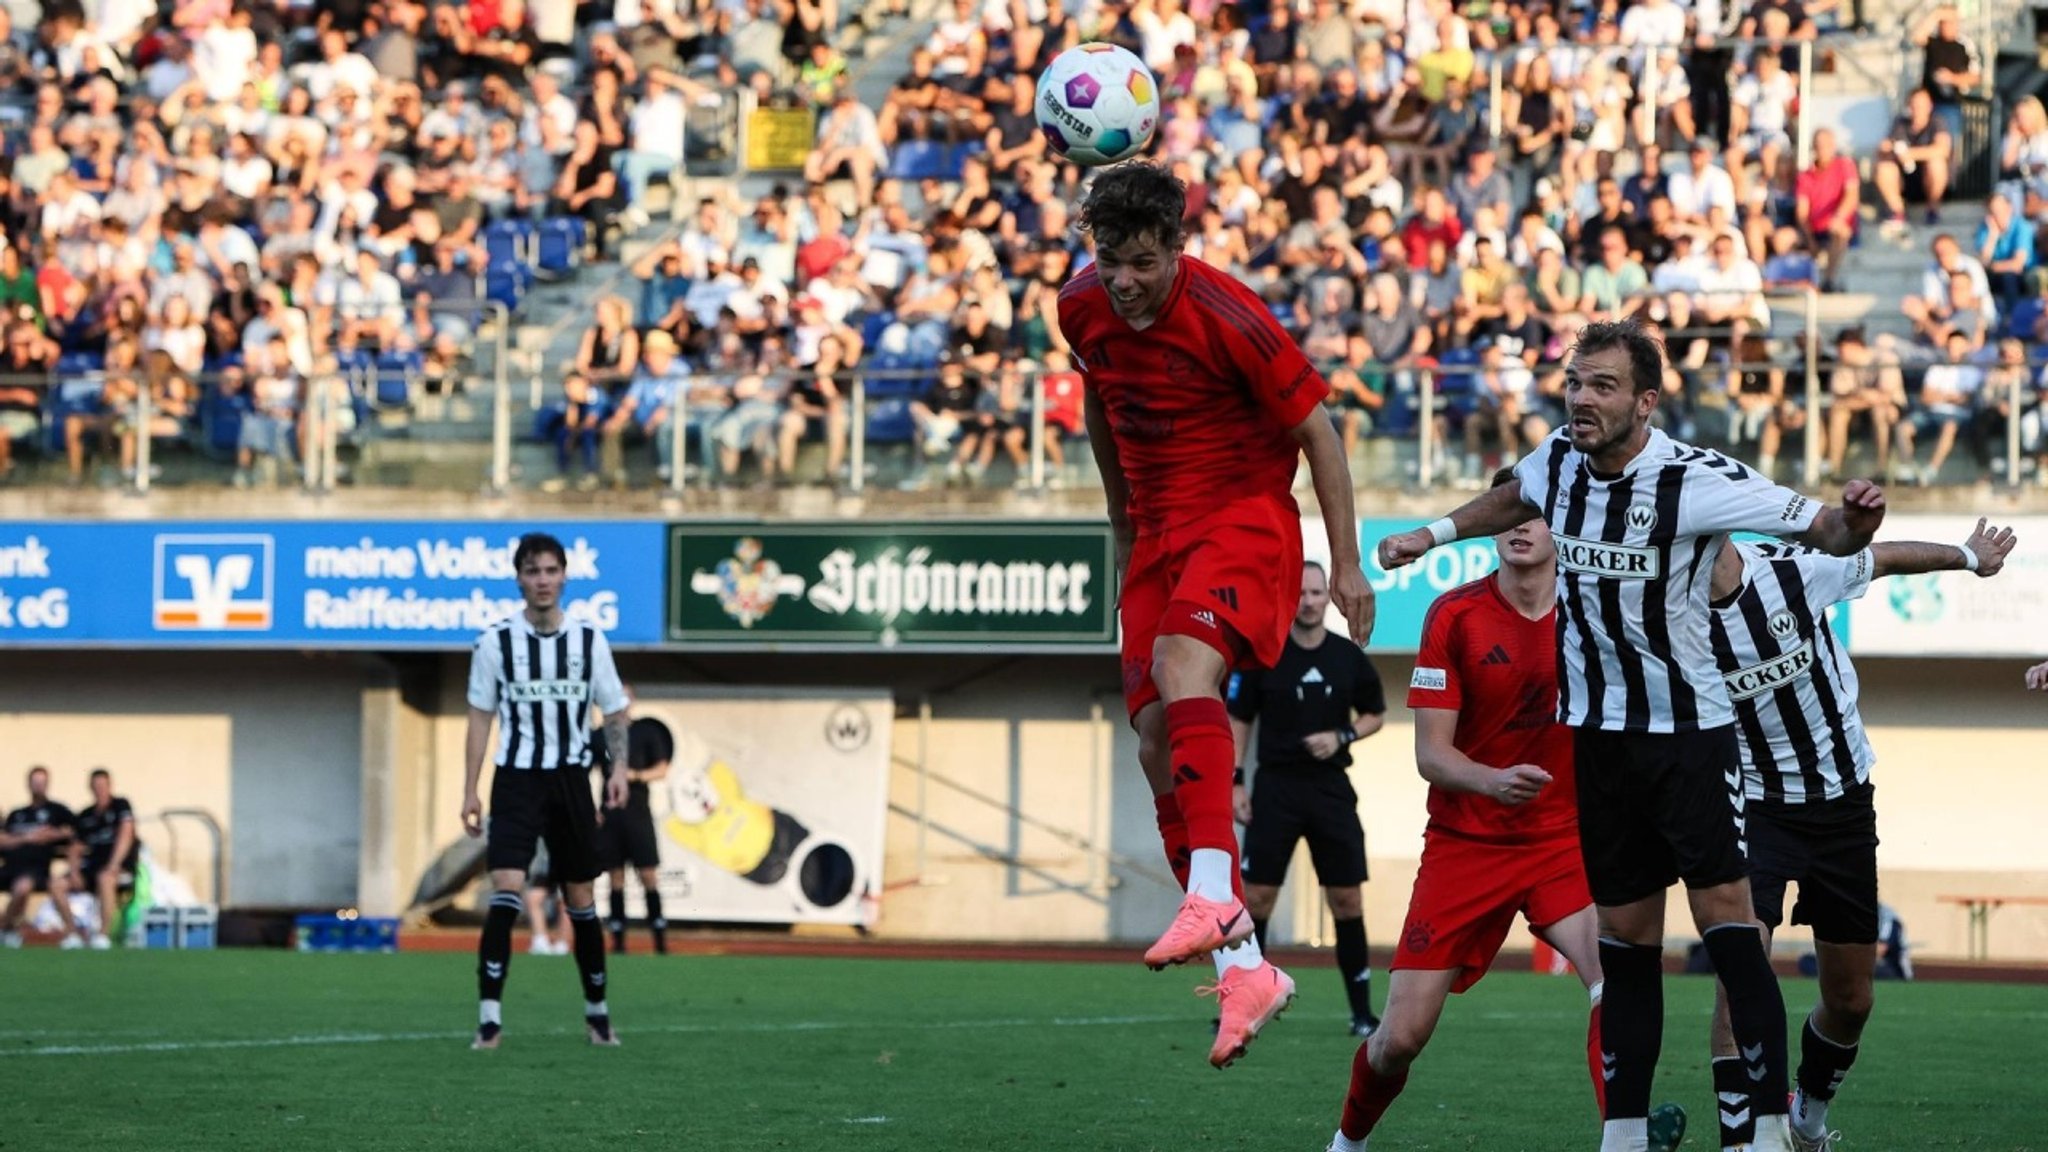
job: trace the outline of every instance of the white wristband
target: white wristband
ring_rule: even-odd
[[[1975,552],[1967,546],[1958,546],[1963,557],[1964,567],[1967,571],[1974,573],[1979,571],[1979,559]]]
[[[1448,517],[1444,517],[1433,522],[1427,526],[1426,531],[1431,535],[1433,542],[1433,547],[1445,545],[1456,540],[1458,536],[1458,532],[1452,520]]]

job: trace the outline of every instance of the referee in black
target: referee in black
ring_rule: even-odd
[[[479,947],[479,1026],[472,1048],[497,1048],[502,1030],[501,1001],[511,954],[511,937],[538,842],[547,843],[553,879],[562,885],[570,915],[590,1042],[605,1046],[616,1045],[607,1007],[604,939],[594,904],[593,880],[598,873],[598,818],[587,776],[592,755],[588,713],[594,705],[603,716],[602,736],[616,766],[626,764],[629,701],[604,635],[593,626],[566,621],[562,607],[567,555],[555,537],[533,532],[520,538],[513,557],[524,610],[485,630],[472,651],[462,821],[470,836],[484,835],[484,812],[478,788],[495,720],[498,727],[486,862],[494,889]],[[618,810],[628,800],[626,773],[615,769],[605,780],[605,807]]]
[[[624,809],[607,814],[600,826],[599,856],[609,881],[609,929],[613,952],[625,953],[627,928],[625,893],[626,867],[633,867],[642,889],[647,921],[656,954],[666,954],[666,924],[658,882],[659,852],[648,786],[666,779],[674,753],[674,739],[667,725],[657,718],[643,716],[633,720],[628,731],[627,800]],[[608,773],[611,763],[608,749],[600,743],[593,745],[593,770]]]
[[[1297,611],[1283,655],[1272,670],[1241,672],[1230,682],[1227,704],[1242,766],[1255,719],[1258,723],[1256,797],[1248,794],[1243,767],[1238,767],[1234,795],[1238,818],[1248,825],[1242,860],[1245,903],[1261,946],[1296,844],[1306,836],[1313,865],[1335,922],[1337,960],[1351,1008],[1353,1035],[1370,1036],[1380,1023],[1371,1006],[1369,957],[1360,886],[1368,879],[1363,830],[1357,814],[1358,798],[1349,779],[1350,745],[1381,730],[1386,706],[1381,681],[1361,648],[1347,637],[1327,631],[1328,585],[1324,568],[1313,560],[1304,565]]]

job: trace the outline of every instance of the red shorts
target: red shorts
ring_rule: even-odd
[[[1518,912],[1535,928],[1542,929],[1592,905],[1577,835],[1565,836],[1524,844],[1499,844],[1477,841],[1431,829],[1425,833],[1425,844],[1406,921],[1396,947],[1391,969],[1462,970],[1452,990],[1461,993],[1477,983],[1491,966]]]
[[[1280,657],[1299,602],[1303,555],[1299,509],[1290,497],[1278,500],[1255,497],[1227,505],[1208,517],[1136,538],[1119,600],[1124,697],[1133,723],[1142,708],[1161,699],[1150,673],[1154,646],[1172,604],[1181,603],[1193,608],[1194,628],[1213,628],[1214,636],[1196,636],[1210,641],[1232,666],[1271,667]]]

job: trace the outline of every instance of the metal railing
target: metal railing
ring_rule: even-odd
[[[1702,367],[1673,365],[1687,384],[1671,414],[1702,414],[1702,442],[1715,442],[1716,410],[1736,408],[1726,381],[1763,372],[1783,376],[1783,400],[1803,410],[1803,427],[1785,430],[1782,459],[1800,461],[1793,475],[1810,488],[1821,481],[1823,461],[1829,456],[1827,412],[1834,399],[1823,349],[1817,292],[1766,293],[1777,312],[1777,323],[1754,334],[1774,350],[1775,359],[1743,359],[1727,348],[1726,329],[1675,330],[1664,333],[1675,354],[1703,339],[1713,351]],[[1384,401],[1366,409],[1377,427],[1359,430],[1363,455],[1353,459],[1359,485],[1431,487],[1445,475],[1440,463],[1458,449],[1441,437],[1436,417],[1469,398],[1484,367],[1465,358],[1449,363],[1427,359],[1350,365]],[[926,397],[942,371],[936,364],[894,371],[850,371],[836,376],[844,414],[845,492],[861,495],[892,465],[908,478],[933,478],[960,454],[960,435],[981,432],[974,409],[958,412],[960,427],[936,455],[907,406]],[[990,456],[1007,470],[1011,442],[1022,449],[1011,483],[1025,492],[1043,493],[1057,481],[1084,481],[1093,458],[1085,449],[1085,430],[1056,424],[1043,371],[1018,380],[1018,407],[995,414],[999,429]],[[737,445],[690,427],[692,408],[685,382],[662,430],[672,469],[660,488],[672,497],[721,483],[717,447],[777,452],[775,472],[792,476],[799,461],[780,458],[774,423],[756,430],[756,438]],[[297,485],[310,494],[331,492],[340,478],[341,452],[351,438],[366,442],[377,434],[370,426],[344,437],[345,378],[329,374],[312,378],[300,403],[317,434],[306,436]],[[515,486],[519,412],[501,357],[491,399],[489,485],[499,495]],[[127,489],[144,496],[155,488],[152,466],[162,447],[150,433],[157,413],[150,389],[138,387],[128,410],[127,434],[135,436],[134,473]],[[0,384],[66,389],[67,398],[46,406],[46,419],[107,414],[90,403],[105,373],[0,380]],[[216,432],[211,398],[200,400],[180,436],[204,456],[236,455],[240,442]],[[2022,483],[2027,464],[2019,419],[2010,419],[1999,444],[2006,484]],[[2015,417],[2036,398],[2044,361],[2032,361],[2003,397]],[[1909,393],[1900,406],[1902,417],[1921,408],[1912,381],[1928,366],[1925,352],[1869,369],[1897,370]],[[1558,364],[1535,369],[1535,388],[1524,397],[1558,415]],[[771,391],[812,374],[790,372],[767,375]],[[217,394],[218,376],[194,382]],[[45,431],[54,444],[63,444],[61,426]],[[290,455],[298,455],[298,432],[292,429]],[[1067,461],[1068,472],[1055,471],[1055,459]],[[1053,451],[1056,436],[1065,449],[1057,458]],[[801,441],[816,443],[808,428]]]

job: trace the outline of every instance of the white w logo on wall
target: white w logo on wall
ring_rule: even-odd
[[[156,537],[153,589],[153,624],[158,631],[268,630],[273,624],[274,580],[274,540],[268,535],[163,535]]]

